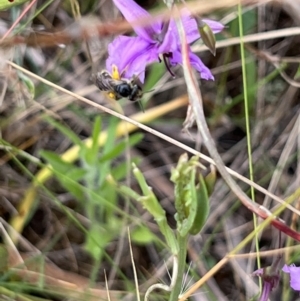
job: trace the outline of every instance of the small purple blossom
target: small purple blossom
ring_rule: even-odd
[[[289,266],[285,264],[282,270],[285,273],[289,273],[290,275],[290,284],[291,288],[297,291],[300,291],[300,267],[296,267],[295,264],[293,264]]]
[[[132,37],[122,35],[118,37],[109,45],[108,50],[109,56],[106,62],[106,66],[107,70],[111,70],[113,65],[117,66],[119,71],[123,77],[130,78],[135,75],[139,77],[140,81],[144,83],[145,72],[146,66],[154,62],[159,62],[161,55],[169,70],[168,63],[173,66],[182,63],[182,55],[179,35],[176,26],[175,22],[172,18],[169,22],[165,22],[157,20],[146,26],[134,26],[134,30],[138,36]],[[140,19],[150,17],[149,13],[132,0],[112,0],[129,23],[134,23]],[[196,22],[187,9],[182,9],[182,18],[188,45],[200,38],[200,34]],[[189,56],[191,64],[200,74],[203,79],[214,79],[209,69],[203,63],[199,57],[189,50]],[[215,33],[220,32],[224,27],[221,23],[206,19],[202,19],[211,29]]]
[[[263,288],[260,296],[259,301],[267,301],[271,292],[278,284],[280,278],[279,275],[279,270],[278,270],[272,266],[271,267],[263,268],[257,270],[252,273],[252,275],[261,277],[263,280]]]

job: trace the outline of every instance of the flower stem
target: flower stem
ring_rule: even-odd
[[[169,301],[177,301],[179,297],[181,290],[183,277],[185,269],[186,264],[187,244],[189,234],[183,237],[182,238],[179,234],[178,237],[178,243],[179,247],[178,258],[178,273],[176,279],[172,279],[172,284],[174,281],[174,286],[171,292],[170,296]]]

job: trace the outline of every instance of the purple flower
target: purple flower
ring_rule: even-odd
[[[123,78],[130,78],[135,75],[139,77],[140,80],[143,84],[145,75],[145,69],[148,64],[161,61],[160,57],[161,55],[169,71],[169,64],[174,66],[182,63],[182,56],[179,36],[175,22],[172,18],[169,22],[165,22],[157,20],[146,26],[134,26],[134,30],[138,36],[132,37],[122,35],[118,37],[109,45],[108,50],[109,56],[106,62],[106,67],[108,71],[112,70],[113,65],[116,65]],[[134,23],[140,19],[149,18],[151,15],[132,0],[113,0],[115,4],[129,23]],[[188,45],[200,38],[200,36],[196,21],[186,9],[181,10],[182,18]],[[203,79],[214,79],[210,71],[202,62],[199,57],[189,50],[189,56],[191,64],[200,74]],[[212,20],[202,19],[212,29],[213,33],[218,33],[225,27],[220,23]]]
[[[285,264],[282,270],[285,273],[289,273],[290,275],[290,284],[291,288],[297,291],[300,291],[300,267],[297,267],[293,264],[289,266]]]
[[[276,267],[270,266],[272,267],[263,268],[259,269],[252,273],[252,275],[261,277],[263,280],[263,288],[260,296],[259,301],[267,301],[272,290],[278,285],[279,279],[279,272]]]

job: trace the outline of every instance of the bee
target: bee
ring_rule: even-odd
[[[122,78],[118,79],[114,79],[110,73],[106,70],[97,73],[95,81],[96,86],[102,91],[108,92],[109,97],[118,100],[122,98],[126,98],[131,101],[135,101],[139,100],[143,96],[143,92],[141,87],[138,83],[138,78],[134,76],[130,79]]]

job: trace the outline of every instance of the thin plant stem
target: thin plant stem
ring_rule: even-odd
[[[185,271],[186,262],[187,248],[188,235],[183,237],[182,237],[178,235],[178,243],[179,247],[178,258],[178,272],[177,276],[175,280],[172,278],[172,280],[171,287],[173,282],[174,281],[175,281],[174,286],[171,292],[170,296],[169,301],[177,301],[179,297],[181,290],[181,289],[183,278]]]
[[[159,283],[154,284],[150,286],[147,290],[145,294],[144,301],[149,301],[149,299],[150,293],[156,289],[165,290],[163,291],[171,292],[176,283],[177,278],[178,274],[178,259],[177,254],[175,255],[174,253],[173,258],[173,268],[171,280],[171,284],[169,286],[165,284]],[[171,275],[168,272],[169,276]]]
[[[131,261],[133,270],[135,286],[136,287],[137,301],[140,301],[140,295],[139,290],[138,279],[137,275],[136,268],[133,256],[131,241],[129,227],[127,229],[128,234],[129,246]]]
[[[252,152],[251,141],[250,123],[249,116],[248,88],[247,84],[246,61],[243,37],[243,25],[242,6],[240,1],[238,8],[238,19],[239,25],[240,45],[241,57],[242,67],[243,89],[244,100],[245,114],[245,124],[246,128],[247,148],[248,154],[249,174],[250,181],[254,181],[253,170]],[[257,227],[257,218],[255,213],[253,213],[253,222],[256,235],[255,236],[255,241],[256,251],[259,255],[259,233],[256,231]],[[251,198],[254,203],[255,201],[255,192],[252,186],[250,188]],[[257,256],[257,265],[259,270],[261,267],[261,263],[260,258],[261,257]],[[260,290],[262,290],[262,279],[263,278],[259,277],[259,282]]]

